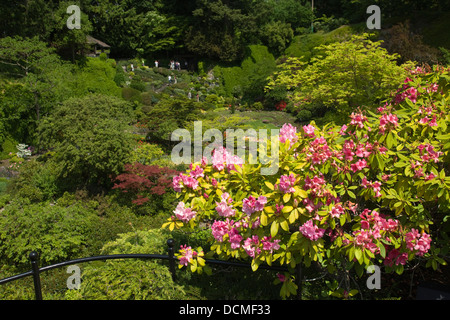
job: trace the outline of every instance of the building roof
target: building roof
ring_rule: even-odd
[[[92,44],[96,44],[100,46],[100,47],[109,48],[111,47],[107,44],[99,40],[94,38],[91,36],[87,35],[86,37],[87,43]]]

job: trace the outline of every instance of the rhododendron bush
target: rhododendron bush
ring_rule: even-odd
[[[436,69],[430,73],[419,68],[412,70],[402,86],[375,112],[356,110],[350,115],[348,123],[342,126],[329,125],[319,128],[313,123],[298,129],[287,123],[281,128],[279,138],[279,171],[273,175],[261,175],[260,165],[240,161],[224,162],[234,158],[224,149],[215,152],[221,154],[191,165],[191,169],[175,177],[172,184],[180,199],[173,216],[162,226],[172,230],[184,226],[191,228],[210,228],[212,235],[211,251],[220,259],[236,259],[249,260],[254,271],[262,264],[286,266],[293,270],[300,264],[307,267],[314,263],[333,275],[341,268],[354,270],[361,277],[369,265],[383,266],[383,270],[400,274],[410,265],[421,259],[434,268],[445,263],[448,247],[448,218],[450,203],[449,151],[450,147],[449,120],[448,70]],[[205,265],[203,249],[183,246],[178,256],[183,266],[191,265],[191,270],[202,271]],[[278,275],[283,298],[296,292],[295,271]]]

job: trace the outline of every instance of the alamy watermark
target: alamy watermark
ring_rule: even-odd
[[[373,273],[373,275],[369,276],[366,282],[366,284],[367,288],[371,290],[376,289],[381,289],[381,274],[380,267],[375,265],[371,265],[367,267],[366,273]]]
[[[74,289],[79,290],[81,286],[81,268],[76,265],[72,265],[68,267],[66,272],[70,274],[71,274],[68,278],[66,282],[67,288],[71,290],[72,289]]]
[[[212,159],[214,150],[218,151],[226,147],[228,155],[227,159],[227,164],[243,164],[239,161],[247,160],[249,164],[261,164],[261,175],[273,175],[277,173],[279,168],[279,129],[270,129],[270,140],[268,140],[268,129],[256,129],[226,129],[225,134],[225,140],[226,144],[224,146],[224,133],[217,129],[208,129],[203,133],[202,121],[194,121],[194,134],[193,138],[190,131],[186,129],[177,129],[171,133],[171,141],[181,141],[172,149],[171,156],[171,160],[176,164],[190,164],[193,162],[201,162],[204,156],[210,164]],[[204,142],[210,142],[204,149],[203,146]],[[248,148],[245,146],[248,141]]]
[[[78,5],[71,5],[67,7],[66,13],[71,14],[67,20],[66,23],[67,28],[72,30],[73,29],[81,29],[81,11]]]
[[[373,14],[366,20],[366,25],[368,29],[381,29],[381,10],[379,6],[375,5],[371,5],[367,8],[366,13],[369,14]]]

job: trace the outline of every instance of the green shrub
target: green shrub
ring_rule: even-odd
[[[183,288],[173,282],[168,267],[157,260],[136,260],[128,259],[121,261],[109,261],[102,263],[96,263],[87,265],[83,268],[81,288],[77,291],[67,291],[66,299],[107,300],[174,300],[186,298]],[[117,240],[108,243],[103,247],[102,254],[131,254],[136,253],[167,254],[167,246],[166,242],[169,237],[168,233],[157,230],[149,230],[147,231],[138,231],[122,234]]]
[[[119,98],[103,95],[90,95],[85,97],[66,100],[63,104],[56,107],[54,112],[43,120],[41,130],[44,144],[48,148],[54,148],[55,154],[53,159],[61,169],[61,178],[70,181],[71,187],[75,189],[78,185],[101,186],[106,186],[110,184],[110,176],[118,173],[122,170],[124,162],[135,144],[130,124],[135,120],[131,105]]]
[[[71,88],[73,92],[73,96],[79,97],[91,93],[96,93],[120,97],[121,90],[118,84],[122,79],[116,79],[116,75],[118,72],[112,62],[113,60],[104,61],[100,59],[92,58],[88,57],[85,65],[73,74]]]
[[[25,198],[32,202],[39,202],[53,199],[59,192],[57,179],[60,169],[55,163],[51,162],[46,163],[40,162],[35,159],[28,160],[30,161],[25,161],[20,167],[18,176],[11,180],[11,186],[9,189],[11,194],[16,197]]]
[[[16,154],[15,153],[17,152],[17,148],[16,147],[18,143],[17,141],[10,137],[6,137],[1,146],[0,153],[0,160],[10,158],[10,153]]]
[[[137,102],[141,103],[142,102],[142,98],[141,93],[140,91],[134,88],[129,87],[125,87],[123,88],[122,89],[122,96],[126,101],[133,102]]]
[[[89,240],[87,235],[94,221],[98,218],[94,211],[86,208],[79,203],[68,207],[56,205],[49,202],[44,202],[36,204],[27,204],[15,201],[5,206],[0,215],[0,240],[2,244],[0,248],[0,260],[4,263],[24,269],[29,269],[29,253],[36,250],[40,256],[40,265],[46,265],[72,259],[80,256],[85,248]]]
[[[131,82],[130,84],[130,88],[132,88],[141,92],[143,92],[145,89],[145,83],[138,79],[134,78]]]

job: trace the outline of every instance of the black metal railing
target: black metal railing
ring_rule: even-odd
[[[31,265],[31,271],[5,278],[0,280],[0,285],[23,278],[30,276],[33,277],[34,288],[36,300],[43,300],[40,276],[41,273],[49,270],[70,265],[87,262],[103,260],[124,259],[152,259],[169,260],[169,268],[173,281],[176,281],[176,263],[178,259],[174,254],[174,240],[172,239],[167,240],[168,250],[168,255],[152,254],[126,254],[104,255],[81,258],[62,262],[46,266],[40,268],[38,261],[39,257],[38,253],[34,251],[30,253],[29,257]],[[250,268],[250,264],[246,263],[238,262],[209,259],[204,259],[207,264],[239,267]],[[277,266],[260,265],[259,269],[266,269],[276,271],[287,271],[287,267]],[[297,265],[299,278],[297,285],[300,293],[301,291],[301,269],[300,265]]]

